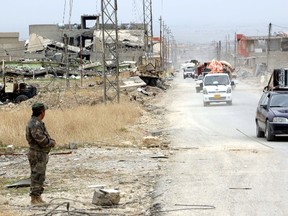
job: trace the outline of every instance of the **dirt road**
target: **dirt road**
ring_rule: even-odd
[[[167,118],[170,122],[169,135],[171,142],[170,148],[174,149],[174,153],[164,168],[166,173],[159,181],[156,188],[154,205],[155,215],[176,216],[197,215],[201,216],[205,215],[209,216],[220,215],[226,216],[268,215],[283,216],[288,214],[287,204],[288,199],[286,186],[288,177],[287,160],[287,137],[274,142],[267,142],[264,138],[256,139],[255,116],[256,106],[262,92],[262,88],[257,80],[251,83],[244,80],[238,84],[233,94],[233,105],[229,106],[225,104],[213,104],[204,108],[201,94],[195,92],[194,81],[179,78],[174,81],[174,91],[171,91],[165,106],[167,110]]]

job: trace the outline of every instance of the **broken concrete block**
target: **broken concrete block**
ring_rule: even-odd
[[[11,154],[15,153],[14,152],[14,146],[12,145],[8,145],[6,148],[6,153]]]
[[[69,149],[77,149],[78,147],[77,148],[77,143],[73,142],[69,142]]]
[[[94,193],[93,200],[92,199],[92,204],[93,204],[101,206],[109,206],[118,205],[120,201],[120,193],[118,190],[112,189],[96,189]]]

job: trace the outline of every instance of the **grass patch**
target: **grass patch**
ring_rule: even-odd
[[[124,103],[110,104],[106,105],[102,104],[93,106],[86,105],[63,109],[54,109],[52,108],[47,110],[44,120],[46,127],[51,136],[56,140],[58,146],[66,144],[72,141],[79,143],[93,143],[99,141],[117,139],[118,136],[127,136],[127,131],[126,127],[136,122],[136,120],[141,116],[141,108],[130,102],[122,102]],[[0,110],[1,127],[0,134],[0,142],[1,146],[4,146],[12,144],[16,147],[28,147],[28,146],[25,136],[25,127],[31,115],[31,108],[27,106],[20,110]]]

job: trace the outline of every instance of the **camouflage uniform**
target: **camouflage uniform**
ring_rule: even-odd
[[[48,162],[48,155],[52,147],[54,146],[55,140],[51,139],[51,138],[47,131],[44,123],[35,116],[32,116],[28,123],[26,127],[26,139],[30,147],[29,148],[28,158],[31,170],[31,177],[30,196],[41,196],[44,190],[43,186],[45,180],[46,166]]]

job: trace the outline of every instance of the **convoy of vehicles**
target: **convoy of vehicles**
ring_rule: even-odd
[[[288,135],[288,68],[282,68],[280,69],[274,69],[274,70],[268,82],[268,85],[264,88],[263,93],[259,101],[256,111],[255,121],[256,125],[256,137],[265,137],[267,141],[274,140],[279,135]],[[198,78],[195,83],[196,93],[203,91],[203,105],[206,106],[216,102],[224,102],[232,106],[232,91],[235,87],[235,84],[233,80],[233,69],[230,64],[226,62],[213,60],[213,61],[205,63],[197,67],[197,72]]]
[[[262,95],[257,106],[255,119],[256,127],[256,137],[265,137],[268,142],[274,140],[277,135],[288,135],[288,69],[282,68],[284,69],[275,69],[272,74],[269,81],[267,86],[265,87]]]
[[[183,77],[184,79],[188,77],[195,78],[195,87],[196,93],[203,92],[203,105],[206,106],[211,104],[209,103],[213,103],[224,102],[228,104],[228,105],[232,105],[232,91],[235,87],[235,82],[232,80],[234,68],[226,61],[220,61],[214,60],[205,62],[202,64],[196,60],[192,60],[188,62],[186,62],[180,66],[183,72]]]

